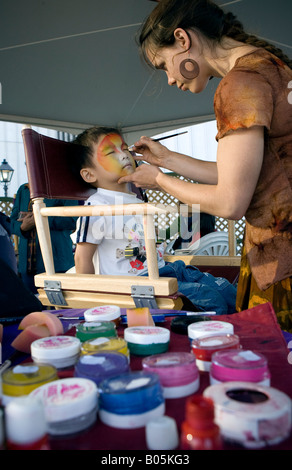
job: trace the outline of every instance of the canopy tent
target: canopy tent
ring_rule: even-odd
[[[217,79],[212,80],[205,91],[196,96],[168,86],[165,74],[161,72],[153,72],[140,59],[135,37],[140,25],[155,6],[154,0],[33,0],[19,1],[1,0],[0,11],[0,77],[1,89],[0,120],[25,123],[75,133],[91,125],[108,125],[121,126],[130,144],[142,134],[153,135],[173,129],[213,119],[213,96],[218,83]],[[292,0],[240,0],[230,1],[218,0],[219,4],[232,11],[241,19],[247,31],[267,39],[280,47],[290,56],[292,47],[291,28]]]

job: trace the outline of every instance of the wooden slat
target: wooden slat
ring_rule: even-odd
[[[186,265],[203,266],[240,266],[241,260],[241,256],[216,256],[200,255],[202,256],[188,255],[183,256],[181,255],[164,255],[164,260],[168,262],[173,262],[179,260],[184,261]]]
[[[159,274],[157,256],[155,237],[155,230],[153,216],[154,215],[149,214],[143,215],[143,219],[144,237],[146,253],[149,278],[153,280],[159,279]]]
[[[54,274],[55,270],[51,240],[50,231],[49,225],[47,217],[42,217],[41,210],[46,207],[43,198],[38,198],[34,200],[33,207],[33,211],[39,242],[43,260],[46,272],[49,275]]]
[[[228,220],[228,234],[229,252],[229,256],[236,256],[236,245],[235,226],[235,221],[233,220]]]
[[[40,212],[42,216],[78,217],[85,216],[107,216],[130,215],[144,215],[167,214],[176,210],[171,206],[164,206],[161,204],[156,204],[141,203],[137,204],[113,205],[91,205],[69,206],[43,207]]]
[[[121,294],[131,294],[131,286],[135,285],[140,286],[153,286],[155,291],[155,296],[166,296],[173,295],[178,291],[178,286],[176,278],[159,278],[157,280],[142,276],[116,276],[104,275],[86,274],[64,273],[58,273],[51,275],[44,273],[35,276],[34,278],[36,287],[44,287],[44,281],[60,281],[62,290],[69,290],[91,292],[95,292]]]
[[[75,308],[91,308],[102,305],[117,305],[122,308],[135,308],[136,306],[132,297],[127,295],[123,295],[105,294],[93,292],[88,292],[66,291],[66,290],[62,292],[67,303],[67,307],[55,305],[53,306],[58,309]],[[175,298],[159,297],[155,297],[159,309],[164,309],[179,310],[183,307],[183,303],[180,297]],[[46,292],[42,289],[38,289],[39,299],[43,305],[52,306],[47,297]]]

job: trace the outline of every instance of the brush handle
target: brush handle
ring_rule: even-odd
[[[155,139],[151,139],[156,142],[158,141],[161,141],[167,139],[177,136],[187,133],[189,131],[184,131],[186,132],[177,133],[170,135]]]
[[[17,359],[20,355],[24,354],[19,351],[14,351],[9,358],[4,361],[0,366],[0,376],[2,375],[4,371],[10,367],[15,359]]]

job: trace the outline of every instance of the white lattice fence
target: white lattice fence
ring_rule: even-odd
[[[178,208],[176,213],[156,215],[154,217],[155,226],[159,234],[163,233],[167,233],[170,226],[174,224],[176,225],[178,220],[179,214],[179,201],[174,197],[162,192],[151,190],[147,190],[147,197],[149,203],[162,204],[166,206],[170,205]],[[173,234],[174,235],[167,234],[166,241],[169,241],[177,235]]]
[[[167,233],[166,241],[170,241],[171,239],[176,238],[176,234],[174,234],[172,229],[170,234],[168,230],[172,224],[173,227],[178,226],[178,218],[180,214],[180,203],[178,199],[168,194],[158,191],[151,190],[147,190],[148,203],[152,203],[175,206],[177,207],[177,212],[173,214],[159,215],[155,215],[155,223],[158,233]],[[241,254],[245,223],[245,218],[235,221],[236,252],[237,256]],[[228,219],[217,217],[215,219],[215,226],[217,231],[224,231],[228,232]],[[185,178],[179,177],[180,179],[185,180]]]
[[[14,199],[9,197],[1,197],[0,200],[0,211],[2,212],[8,216],[10,216],[11,213],[13,208]]]
[[[235,222],[235,226],[236,248],[236,253],[237,255],[241,255],[242,246],[243,242],[245,226],[245,218],[243,218]],[[224,231],[228,232],[228,219],[221,218],[216,216],[215,221],[216,231]]]
[[[10,217],[13,207],[14,203],[14,198],[8,197],[1,197],[0,200],[0,212],[1,212],[5,214],[9,217]],[[17,255],[18,252],[18,245],[19,241],[17,236],[15,235],[11,235],[11,240],[14,246],[14,248]]]

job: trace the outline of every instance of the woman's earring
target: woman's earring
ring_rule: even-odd
[[[180,73],[183,77],[189,80],[195,79],[199,74],[200,72],[199,66],[197,62],[192,59],[186,59],[181,62],[179,67]]]

